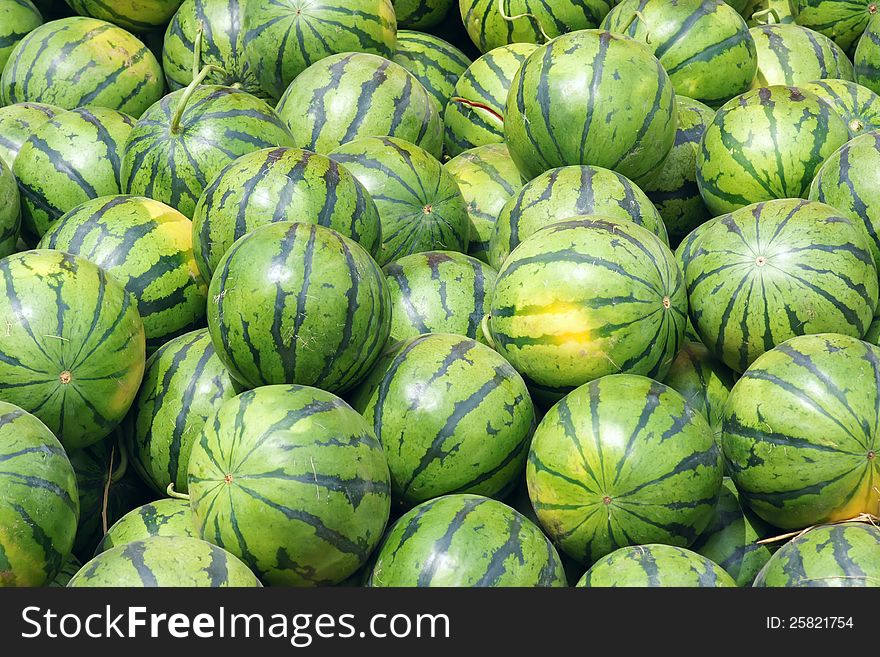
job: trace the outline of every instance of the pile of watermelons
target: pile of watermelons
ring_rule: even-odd
[[[880,4],[860,0],[248,0],[0,1],[0,586],[314,586],[880,586],[880,307]]]

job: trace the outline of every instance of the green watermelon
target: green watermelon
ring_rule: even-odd
[[[542,230],[523,242],[508,258],[499,272],[487,325],[489,342],[524,376],[535,394],[555,399],[574,388],[599,377],[620,372],[662,378],[667,373],[682,341],[688,311],[683,278],[669,249],[655,234],[627,220],[591,216],[560,222]]]
[[[495,351],[466,337],[448,334],[431,334],[417,337],[405,343],[393,360],[363,414],[384,447],[391,475],[393,501],[406,508],[449,493],[470,493],[489,496],[499,496],[509,491],[522,471],[531,437],[536,423],[535,411],[526,386],[519,374]]]
[[[0,586],[41,586],[52,581],[61,569],[72,549],[79,513],[75,475],[67,456],[59,442],[41,421],[16,406],[0,401]]]
[[[0,0],[0,71],[1,73],[14,48],[25,36],[43,23],[42,15],[30,0]]]
[[[199,535],[241,558],[270,585],[304,585],[337,584],[361,568],[381,538],[390,512],[390,479],[384,452],[368,423],[342,400],[327,392],[303,386],[265,386],[226,401],[207,422],[189,462],[189,487],[193,514]]]
[[[346,169],[324,156],[296,148],[272,148],[249,153],[232,162],[215,177],[202,194],[194,211],[193,222],[196,261],[201,272],[207,279],[212,276],[219,261],[236,240],[257,227],[273,222],[293,220],[306,223],[314,223],[331,228],[356,241],[376,257],[382,242],[379,213],[370,195],[359,181]]]
[[[0,297],[0,317],[4,318],[6,328],[0,332],[0,400],[16,404],[40,417],[68,449],[85,447],[106,437],[124,417],[140,385],[145,361],[145,344],[143,323],[129,294],[97,266],[79,257],[54,251],[42,250],[20,253],[0,260],[0,286],[6,293]]]
[[[880,128],[880,97],[868,88],[847,80],[827,79],[800,85],[799,89],[813,94],[833,107],[840,116],[847,124],[851,137],[855,137],[865,132]]]
[[[453,157],[478,146],[504,142],[504,116],[510,86],[517,72],[530,54],[537,49],[536,45],[515,43],[494,49],[478,59],[461,75],[445,108],[444,117],[445,134],[444,139],[444,150]]]
[[[776,85],[797,85],[820,79],[831,78],[854,80],[854,72],[852,63],[842,49],[826,36],[807,28],[792,24],[771,24],[754,27],[750,30],[755,42],[758,58],[758,71],[754,84],[755,88]]]
[[[82,203],[94,198],[120,193],[120,158],[125,140],[131,132],[134,121],[131,117],[111,109],[95,107],[77,109],[59,114],[41,125],[23,144],[13,167],[21,190],[24,227],[32,233],[41,237],[53,222]]]
[[[20,198],[16,179],[10,167],[0,157],[0,259],[17,251],[17,246],[21,223]]]
[[[861,337],[865,334],[877,308],[878,287],[877,272],[867,236],[859,226],[826,204],[798,199],[783,199],[753,205],[719,217],[701,226],[681,248],[681,258],[690,306],[690,316],[696,331],[715,356],[736,372],[742,372],[763,353],[796,335],[832,332]]]
[[[83,17],[70,17],[47,23],[30,32],[14,49],[0,78],[0,101],[4,104],[27,102],[49,103],[67,110],[87,106],[107,107],[137,117],[161,97],[164,86],[161,66],[156,58],[142,42],[121,28],[104,21]]]
[[[813,528],[784,545],[769,561],[759,574],[753,586],[759,587],[863,587],[880,588],[880,530],[877,526],[866,523],[844,523]]]
[[[522,242],[542,228],[577,215],[599,215],[632,221],[648,229],[668,245],[666,228],[657,210],[641,189],[623,175],[600,167],[588,166],[569,166],[546,172],[525,185],[519,192],[507,201],[499,216],[490,240],[488,262],[499,270],[513,250]]]
[[[51,249],[80,256],[101,267],[133,296],[144,325],[147,347],[152,350],[176,336],[203,325],[207,300],[207,284],[200,274],[193,253],[192,221],[167,205],[147,198],[116,195],[102,197],[86,202],[64,215],[50,227],[39,243],[38,248]]]
[[[579,164],[600,166],[614,170],[634,180],[650,172],[660,164],[674,145],[676,129],[676,110],[673,86],[663,67],[646,46],[626,37],[599,30],[585,30],[560,37],[535,51],[518,72],[511,87],[506,108],[504,127],[506,142],[514,159],[527,178],[531,179],[552,168]],[[625,95],[627,102],[621,103],[621,94]]]
[[[453,5],[457,4],[456,0],[392,0],[398,23],[402,27],[420,29],[433,27],[442,22]],[[399,47],[402,33],[398,30],[398,45]]]
[[[823,34],[832,39],[845,51],[849,51],[864,32],[870,19],[877,14],[880,7],[875,0],[791,0],[792,9],[798,24],[812,29]]]
[[[699,588],[737,587],[736,582],[720,565],[693,551],[665,544],[647,544],[621,548],[608,555],[593,565],[575,586],[582,587],[635,587],[639,588],[660,587]]]
[[[774,86],[750,91],[724,105],[704,132],[697,160],[697,183],[708,208],[716,216],[757,202],[778,199],[806,197],[813,179],[825,160],[849,139],[848,126],[830,106],[812,94],[793,87]],[[764,135],[762,139],[755,139],[756,134]]]
[[[250,66],[257,73],[262,90],[272,98],[279,98],[291,82],[306,69],[320,60],[339,53],[362,52],[391,57],[396,47],[396,19],[391,0],[311,0],[306,6],[299,0],[278,0],[271,2],[246,2],[243,25],[245,32],[246,55]]]
[[[208,326],[217,354],[234,379],[249,388],[276,383],[315,385],[330,391],[345,391],[358,383],[378,357],[390,332],[391,306],[387,283],[379,267],[362,247],[331,229],[309,224],[278,222],[258,228],[236,242],[221,260],[209,287]]]
[[[278,113],[287,123],[294,138],[294,145],[323,154],[359,138],[375,136],[391,136],[415,143],[439,159],[443,144],[443,124],[436,102],[420,81],[402,66],[380,56],[363,53],[344,53],[321,60],[299,75],[283,95],[277,107]]]
[[[125,193],[149,197],[172,206],[188,217],[192,217],[198,199],[213,178],[238,157],[265,148],[293,145],[293,138],[277,113],[263,101],[245,92],[228,87],[212,85],[199,86],[199,78],[207,72],[206,67],[188,88],[171,93],[147,110],[137,123],[126,141],[122,161],[122,186]]]
[[[381,221],[383,245],[376,259],[381,265],[413,253],[434,250],[466,252],[469,246],[470,223],[467,205],[454,179],[430,153],[404,140],[387,137],[368,137],[343,145],[330,153],[331,158],[345,167],[364,185],[376,204]]]
[[[154,536],[146,539],[118,546],[99,554],[81,568],[67,585],[74,588],[95,587],[149,588],[159,587],[261,587],[259,580],[247,566],[226,550],[196,538],[177,536]]]
[[[96,555],[115,547],[146,539],[153,536],[177,536],[190,537],[194,536],[193,517],[188,500],[166,498],[137,507],[126,514],[111,526],[96,550]]]
[[[498,143],[478,147],[464,152],[447,162],[444,167],[455,179],[467,205],[470,219],[470,237],[468,254],[488,264],[490,239],[495,230],[495,225],[507,201],[523,187],[522,176],[512,159],[505,144]]]
[[[880,19],[874,18],[870,22],[865,32],[859,40],[854,55],[855,78],[858,83],[870,89],[876,93],[880,93]]]
[[[171,483],[176,490],[185,493],[187,489],[187,470],[190,452],[207,419],[223,402],[236,394],[228,373],[216,353],[207,330],[201,329],[172,340],[159,349],[147,362],[143,382],[127,419],[126,434],[129,457],[143,480],[163,494]]]
[[[52,581],[45,585],[54,588],[61,588],[66,587],[69,582],[76,573],[81,569],[82,565],[80,561],[72,553],[65,562],[62,568]]]
[[[572,557],[588,565],[621,547],[657,542],[686,547],[692,544],[711,521],[722,484],[722,459],[709,424],[677,391],[648,378],[632,375],[610,375],[579,387],[554,406],[539,424],[530,449],[526,474],[530,498],[539,519],[553,541]]]
[[[397,48],[393,60],[417,78],[436,102],[438,110],[442,112],[454,92],[458,80],[472,63],[462,51],[439,37],[419,32],[402,30],[397,33]]]
[[[49,105],[34,103],[19,103],[0,108],[0,157],[11,169],[20,149],[29,136],[41,125],[63,110]]]
[[[877,429],[879,421],[880,393],[875,382],[880,380],[880,348],[851,337],[837,334],[798,336],[772,349],[756,360],[734,387],[726,405],[722,443],[727,469],[744,501],[764,520],[783,529],[799,529],[818,523],[852,518],[862,513],[878,515],[880,511],[880,491],[876,483],[880,474],[880,433]]]
[[[388,264],[383,268],[391,296],[392,310],[390,338],[395,341],[406,339],[429,333],[451,333],[482,341],[481,322],[488,309],[497,275],[495,270],[478,260],[456,252],[431,251],[410,255]]]
[[[140,32],[148,31],[165,26],[180,6],[182,0],[65,0],[72,9],[82,16],[88,16],[110,22],[131,31]]]
[[[416,507],[400,518],[388,533],[378,552],[367,584],[373,587],[566,587],[565,572],[557,551],[539,528],[521,514],[501,502],[476,495],[456,494],[431,500]]]

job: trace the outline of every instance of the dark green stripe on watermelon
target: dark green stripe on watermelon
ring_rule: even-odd
[[[393,60],[407,70],[417,78],[436,102],[438,111],[442,112],[453,93],[460,77],[472,63],[463,52],[451,44],[436,36],[419,32],[400,30],[397,35],[398,45]]]
[[[111,526],[96,550],[97,555],[114,547],[146,539],[152,536],[173,536],[191,537],[196,535],[189,500],[165,498],[140,506],[128,512]]]
[[[21,147],[27,139],[41,125],[62,111],[58,108],[48,105],[36,103],[19,103],[0,108],[0,159],[4,160],[11,169]]]
[[[758,72],[753,86],[760,87],[775,85],[797,85],[820,79],[831,78],[853,80],[855,76],[853,65],[843,50],[830,39],[824,35],[802,26],[793,24],[771,24],[755,27],[750,30],[756,44],[758,59]]]
[[[660,587],[697,588],[737,587],[736,582],[720,565],[693,551],[665,544],[647,544],[618,549],[593,565],[578,583],[577,587],[635,587],[639,588]]]

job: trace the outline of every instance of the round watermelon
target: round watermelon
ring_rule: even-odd
[[[0,157],[0,258],[10,255],[17,250],[21,221],[21,213],[20,198],[16,179],[10,167]]]
[[[62,111],[54,106],[37,103],[19,103],[0,108],[0,157],[11,169],[18,153],[24,143],[36,130],[41,125]]]
[[[847,124],[851,137],[856,137],[865,132],[880,129],[880,96],[866,87],[848,80],[826,79],[800,85],[799,89],[813,94],[833,107],[838,114]]]
[[[381,538],[390,512],[390,479],[384,452],[368,423],[342,400],[327,392],[301,386],[266,386],[226,401],[207,422],[202,435],[194,447],[189,466],[189,490],[198,535],[240,557],[269,584],[308,586],[339,583],[362,567]]]
[[[442,22],[451,8],[456,4],[456,0],[392,0],[398,23],[402,27],[418,29],[423,29],[433,27]],[[401,32],[398,31],[398,46],[401,39]]]
[[[190,537],[194,536],[194,524],[189,500],[165,498],[137,507],[126,514],[111,526],[96,550],[96,555],[116,547],[146,539],[153,536],[175,536]]]
[[[793,24],[771,24],[754,27],[750,30],[755,42],[758,58],[758,70],[754,87],[764,87],[774,85],[797,85],[825,78],[835,78],[854,80],[855,76],[852,63],[842,49],[829,38],[808,28]]]
[[[222,257],[237,239],[256,228],[269,223],[292,220],[305,223],[315,223],[335,230],[356,241],[374,256],[378,255],[382,240],[379,213],[370,195],[359,181],[346,169],[327,157],[296,148],[272,148],[249,153],[232,162],[217,175],[204,191],[196,206],[193,217],[193,230],[196,261],[203,276],[210,278]]]
[[[73,469],[61,445],[52,433],[40,420],[14,405],[0,401],[0,537],[0,586],[42,586],[52,581],[61,569],[72,549],[79,515],[76,481]]]
[[[880,5],[874,0],[791,0],[792,10],[798,24],[815,30],[834,40],[844,50],[848,52],[862,35],[872,17],[877,15]]]
[[[446,41],[436,36],[419,32],[403,30],[397,33],[397,48],[393,60],[416,77],[436,102],[438,111],[442,112],[454,92],[458,80],[472,63],[462,51]]]
[[[43,23],[42,15],[36,6],[29,0],[1,0],[0,5],[0,71],[1,73],[14,48],[25,36]]]
[[[114,0],[110,3],[105,0],[65,0],[72,9],[82,16],[88,16],[110,22],[131,31],[140,32],[154,30],[167,24],[179,7],[182,0]]]
[[[566,587],[565,572],[557,551],[541,530],[521,514],[501,502],[476,495],[456,494],[438,498],[419,505],[400,518],[388,533],[376,556],[367,584],[373,587]]]
[[[854,55],[854,72],[856,81],[875,92],[880,94],[880,19],[875,18],[871,20],[866,30],[858,42]]]
[[[142,42],[124,30],[108,22],[84,17],[70,17],[46,23],[29,33],[14,49],[0,78],[0,100],[4,104],[27,102],[47,103],[66,109],[88,106],[106,107],[137,117],[161,97],[164,87],[162,69],[156,58]]]
[[[208,325],[217,354],[234,379],[249,388],[276,383],[294,383],[317,386],[334,392],[349,389],[365,376],[380,353],[390,331],[391,304],[387,284],[379,267],[362,247],[331,229],[309,224],[280,222],[260,227],[236,242],[220,261],[209,288]]]
[[[737,587],[736,582],[720,565],[693,551],[665,544],[647,544],[621,548],[608,555],[593,565],[575,586],[582,587],[629,587],[646,588],[657,587],[702,588]]]
[[[0,317],[4,317],[5,329],[0,331],[0,400],[16,404],[40,417],[68,449],[87,446],[106,437],[124,417],[140,385],[145,359],[145,344],[143,324],[130,295],[101,269],[84,259],[56,251],[40,250],[16,254],[0,261],[0,287],[6,291],[0,299]]]
[[[49,588],[61,588],[66,587],[72,578],[81,569],[82,564],[76,556],[71,554],[65,562],[61,569],[52,581],[45,585]]]
[[[745,502],[764,520],[783,529],[800,529],[818,523],[852,518],[862,513],[877,514],[880,509],[880,494],[876,482],[880,474],[880,432],[876,429],[880,423],[880,392],[875,382],[880,380],[880,349],[855,338],[837,334],[798,336],[772,349],[756,360],[732,389],[725,411],[722,444],[728,471]]]

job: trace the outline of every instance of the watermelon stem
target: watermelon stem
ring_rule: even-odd
[[[200,22],[194,42],[194,53],[192,71],[192,76],[194,80],[197,77],[201,68],[202,46],[203,39],[204,25]]]
[[[481,322],[481,330],[485,341],[487,345],[493,349],[495,349],[495,342],[490,332],[489,325],[489,321],[491,316],[488,312],[483,318]]]
[[[497,0],[497,6],[499,14],[505,21],[510,22],[523,18],[527,18],[534,22],[543,37],[545,43],[551,41],[552,39],[545,31],[538,18],[532,13],[526,12],[515,15],[508,15],[504,8],[504,0]]]
[[[174,134],[179,134],[181,131],[180,123],[184,112],[194,92],[211,72],[226,73],[223,69],[214,65],[205,65],[183,92],[171,120],[170,131]]]
[[[176,491],[174,482],[171,482],[166,489],[168,496],[172,498],[186,500],[190,500],[190,495],[182,493]]]
[[[639,19],[645,25],[646,33],[645,39],[647,44],[651,43],[650,31],[647,26],[644,16],[641,11],[634,11],[630,20],[623,28],[621,32],[626,33],[630,31],[634,26],[636,19]],[[634,37],[637,30],[634,28],[629,36]]]
[[[471,101],[461,97],[451,97],[450,102],[462,104],[475,109],[481,109],[493,115],[499,122],[504,123],[504,117],[491,107],[485,104],[474,101]]]
[[[769,7],[769,8],[756,12],[752,16],[752,20],[758,24],[767,25],[780,23],[780,17],[777,9],[773,7]]]

